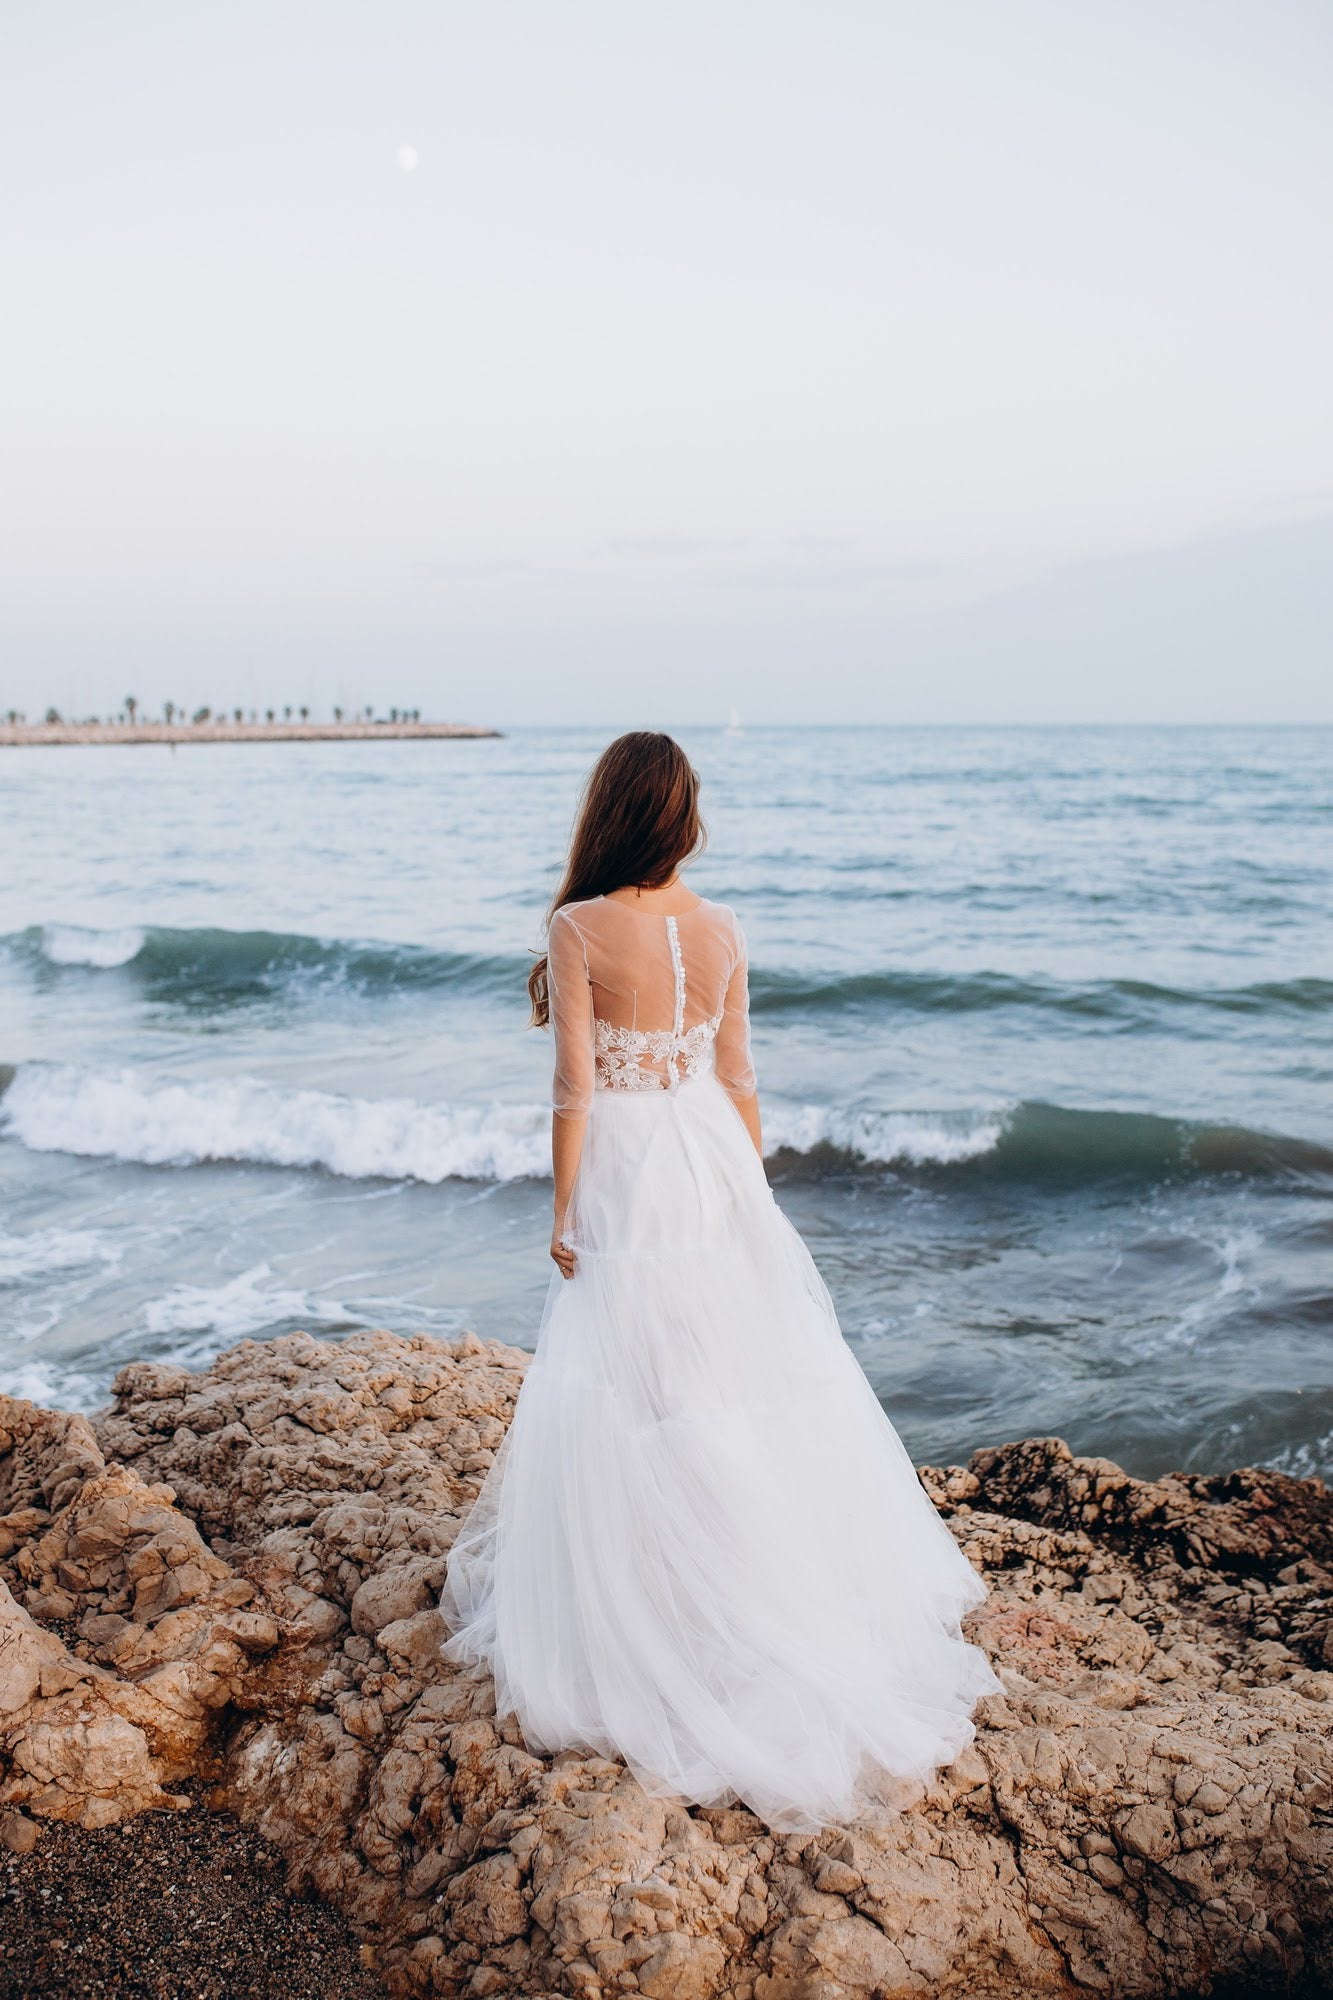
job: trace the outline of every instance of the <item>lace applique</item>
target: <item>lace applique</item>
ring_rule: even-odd
[[[594,1049],[597,1087],[622,1090],[649,1090],[674,1089],[678,1081],[698,1076],[708,1065],[712,1044],[720,1022],[720,1015],[683,1032],[665,1031],[642,1031],[615,1026],[598,1017],[594,1025]],[[656,1064],[660,1068],[645,1068],[646,1063]]]

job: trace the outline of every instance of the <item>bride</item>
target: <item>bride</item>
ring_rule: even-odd
[[[554,1274],[539,1336],[508,1434],[451,1553],[441,1606],[452,1631],[446,1657],[493,1673],[498,1714],[514,1712],[534,1753],[577,1747],[623,1759],[648,1792],[706,1804],[741,1800],[775,1827],[796,1831],[852,1820],[872,1803],[876,1773],[925,1778],[972,1739],[975,1699],[1002,1686],[958,1621],[986,1590],[930,1504],[902,1444],[842,1338],[826,1286],[766,1182],[748,1025],[746,944],[734,912],[688,891],[678,872],[703,844],[696,773],[670,736],[635,731],[610,744],[589,776],[542,958],[529,977],[534,1023],[553,1027]]]

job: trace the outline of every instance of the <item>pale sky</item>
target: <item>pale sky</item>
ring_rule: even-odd
[[[0,35],[0,705],[94,713],[120,701],[416,705],[432,715],[498,722],[697,723],[738,704],[746,721],[1333,720],[1333,11],[1321,0],[660,0],[284,0],[63,2],[5,10]]]

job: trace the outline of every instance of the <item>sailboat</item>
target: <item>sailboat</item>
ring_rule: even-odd
[[[734,703],[729,706],[728,723],[723,733],[728,736],[740,736],[743,732],[737,707]]]

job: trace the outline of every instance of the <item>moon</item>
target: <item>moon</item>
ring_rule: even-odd
[[[397,155],[398,164],[404,174],[411,174],[416,170],[419,158],[417,148],[409,143],[404,143],[398,148]]]

